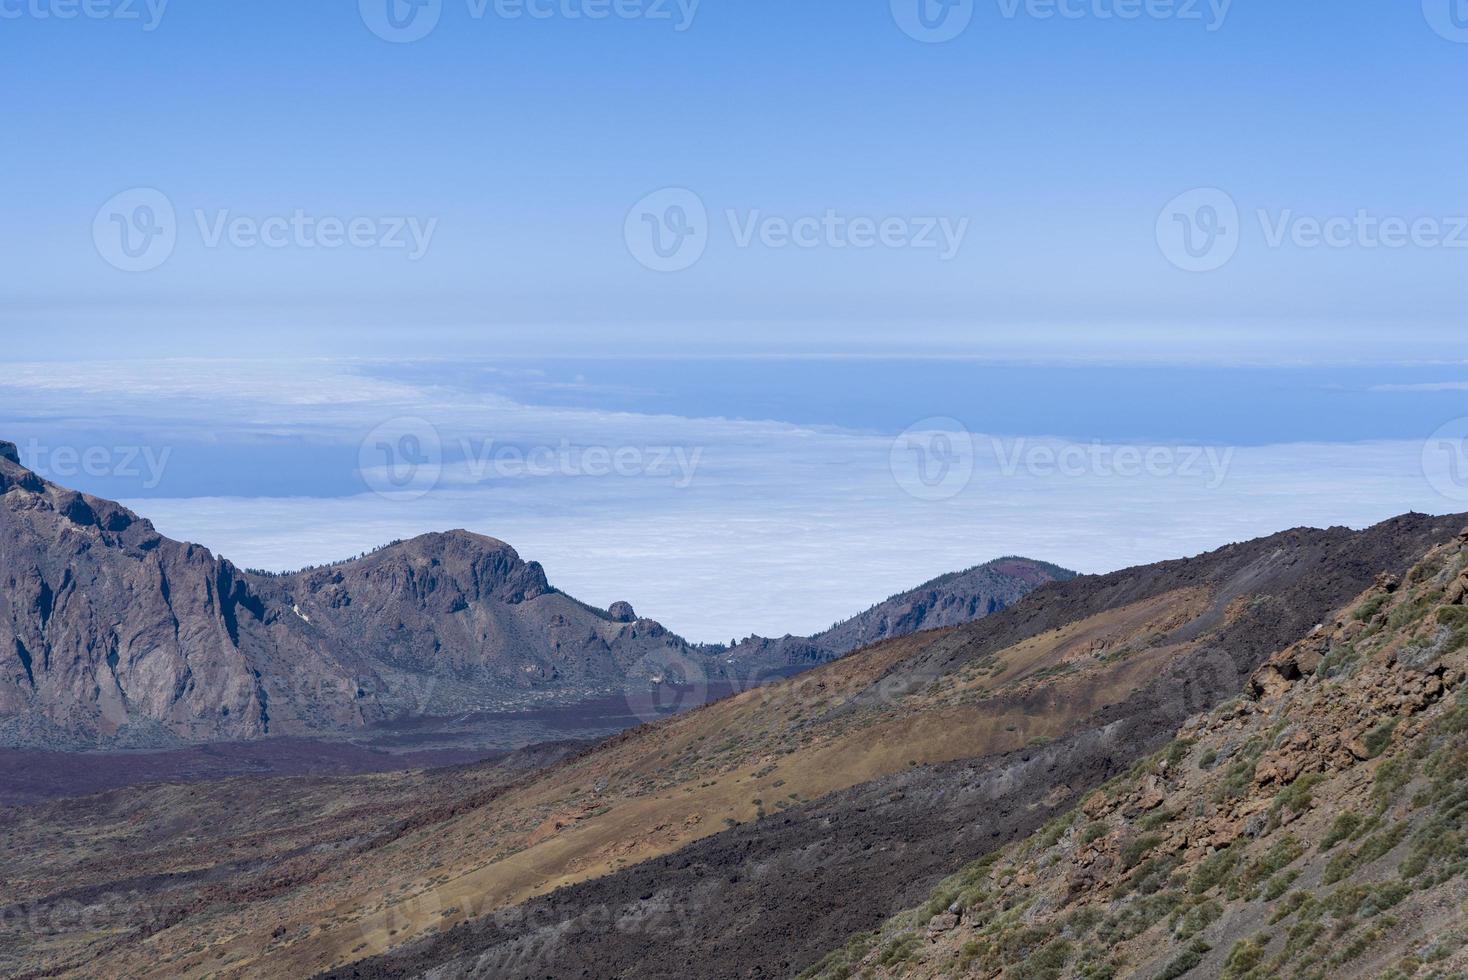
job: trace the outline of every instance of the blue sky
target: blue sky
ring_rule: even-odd
[[[199,4],[98,0],[80,17],[66,0],[0,0],[0,82],[4,82],[0,258],[0,427],[48,476],[134,503],[169,533],[202,541],[246,564],[285,567],[342,556],[407,533],[460,525],[508,539],[573,593],[601,604],[623,598],[697,639],[814,629],[933,574],[1016,551],[1094,571],[1191,552],[1291,524],[1366,523],[1407,510],[1468,511],[1467,202],[1461,188],[1468,143],[1468,13],[1439,0],[1395,4],[1000,0],[959,5],[945,44],[914,28],[918,0],[831,3],[533,0],[543,17],[511,17],[519,1],[440,0],[431,32],[410,44],[383,39],[389,0]],[[630,475],[595,476],[577,462],[534,473],[486,464],[483,448],[629,451]],[[432,484],[405,495],[370,468],[377,446],[420,447],[437,447]],[[1115,452],[1155,450],[1163,465],[1117,474]],[[1086,464],[1055,472],[1045,450],[1082,449]],[[920,469],[957,444],[956,471]]]

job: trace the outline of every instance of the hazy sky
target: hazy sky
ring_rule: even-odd
[[[1437,32],[1421,3],[1234,0],[968,0],[949,23],[968,27],[946,44],[921,43],[898,27],[924,1],[616,0],[629,17],[586,18],[608,0],[426,0],[428,34],[412,44],[385,41],[387,11],[412,12],[407,0],[182,4],[143,0],[88,0],[97,9],[138,18],[55,17],[72,0],[2,0],[0,78],[7,93],[0,157],[7,324],[169,324],[183,331],[250,330],[263,319],[299,328],[372,322],[399,327],[509,323],[678,324],[697,334],[720,322],[955,324],[982,331],[1014,323],[1163,324],[1180,331],[1261,318],[1272,324],[1356,322],[1416,328],[1460,326],[1468,230],[1447,227],[1468,209],[1461,183],[1468,141],[1468,47]],[[1223,190],[1239,209],[1235,257],[1212,273],[1184,273],[1157,246],[1158,218],[1167,203],[1197,187]],[[662,188],[688,188],[708,211],[701,260],[679,273],[650,272],[633,257],[623,234],[633,205]],[[105,202],[141,187],[159,191],[176,213],[175,246],[166,263],[145,273],[120,272],[100,256],[91,233]],[[1296,245],[1298,222],[1357,218],[1435,221],[1461,246],[1368,247],[1373,231],[1347,231],[1348,248]],[[382,246],[325,248],[313,232],[271,248],[225,230],[237,218],[260,224],[299,213],[309,221],[369,219]],[[853,247],[851,234],[820,232],[817,247],[766,244],[767,222],[826,218],[898,222],[908,226],[892,239],[935,247]],[[126,197],[100,219],[115,242],[114,214],[132,221],[138,200]],[[956,255],[928,221],[964,229]],[[431,234],[418,258],[408,222]]]
[[[807,2],[764,0],[387,0],[174,4],[153,0],[0,0],[0,216],[0,432],[52,479],[132,502],[169,534],[201,541],[246,565],[288,567],[345,556],[395,537],[458,525],[507,539],[573,594],[602,605],[621,598],[697,639],[817,629],[932,575],[1015,551],[1093,572],[1191,552],[1294,524],[1367,523],[1407,510],[1468,511],[1468,198],[1462,191],[1468,144],[1468,25],[1447,0],[1399,3],[1050,0]]]

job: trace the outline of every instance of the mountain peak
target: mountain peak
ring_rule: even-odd
[[[5,459],[17,465],[22,465],[19,454],[18,447],[15,443],[8,441],[0,440],[0,459]]]

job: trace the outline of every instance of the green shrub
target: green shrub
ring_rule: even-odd
[[[1381,754],[1388,746],[1399,723],[1399,719],[1391,719],[1378,725],[1363,736],[1363,741],[1372,758]]]
[[[1140,866],[1135,875],[1117,889],[1116,897],[1121,898],[1129,894],[1153,895],[1168,885],[1172,873],[1179,865],[1180,859],[1175,856],[1162,856],[1149,859]]]
[[[1306,891],[1297,891],[1290,894],[1288,898],[1278,905],[1270,919],[1270,925],[1278,924],[1285,919],[1314,905],[1315,900],[1312,894]]]
[[[1179,939],[1184,940],[1190,939],[1205,929],[1223,915],[1223,908],[1217,901],[1206,900],[1192,906],[1176,920],[1175,932]]]
[[[1305,853],[1306,847],[1292,834],[1274,844],[1268,851],[1253,862],[1230,884],[1229,893],[1230,898],[1253,898],[1263,882],[1295,861]]]
[[[1125,870],[1129,871],[1140,863],[1144,857],[1162,843],[1163,838],[1155,834],[1144,834],[1127,842],[1121,849],[1121,855]]]
[[[1371,918],[1400,904],[1412,891],[1411,887],[1399,881],[1365,885],[1347,885],[1338,889],[1325,899],[1321,906],[1338,919],[1360,917]]]
[[[1205,942],[1198,940],[1188,947],[1184,952],[1168,963],[1158,975],[1157,980],[1178,980],[1197,967],[1212,947]]]
[[[1320,841],[1319,850],[1328,852],[1341,842],[1352,838],[1364,822],[1364,818],[1353,812],[1343,812],[1336,817],[1324,838]]]
[[[918,946],[920,941],[917,935],[904,935],[895,939],[886,947],[878,961],[883,966],[894,966],[907,960]]]
[[[1354,621],[1365,622],[1373,618],[1386,604],[1390,600],[1388,595],[1379,595],[1368,600],[1356,609],[1352,615]]]
[[[1072,954],[1071,943],[1062,939],[1055,939],[1027,958],[1019,962],[1009,974],[1017,980],[1058,980],[1063,975],[1064,969]]]
[[[1325,884],[1334,884],[1344,879],[1357,870],[1384,856],[1396,847],[1404,838],[1409,828],[1407,823],[1399,823],[1389,830],[1376,833],[1367,838],[1360,848],[1354,852],[1345,852],[1334,857],[1327,866],[1323,879]]]
[[[1343,643],[1334,646],[1322,660],[1317,669],[1317,675],[1325,679],[1333,679],[1350,675],[1360,659],[1359,652],[1354,643]]]
[[[1297,881],[1301,874],[1297,869],[1273,876],[1266,885],[1264,893],[1264,900],[1270,902],[1277,901]]]
[[[1179,739],[1171,743],[1167,748],[1165,757],[1170,768],[1176,768],[1188,757],[1197,740]]]
[[[1194,872],[1189,887],[1191,892],[1196,895],[1204,894],[1224,882],[1238,863],[1239,855],[1230,847],[1226,847],[1203,861]]]
[[[1279,793],[1273,802],[1272,812],[1276,814],[1283,810],[1287,809],[1295,813],[1304,813],[1313,803],[1312,790],[1328,779],[1324,773],[1310,773],[1304,775]]]
[[[1265,945],[1260,939],[1246,939],[1238,942],[1232,949],[1224,967],[1221,977],[1227,980],[1245,977],[1261,963],[1265,954]]]

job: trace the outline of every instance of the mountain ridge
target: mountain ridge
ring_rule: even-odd
[[[21,747],[155,747],[290,735],[334,734],[407,718],[567,703],[604,696],[679,670],[707,681],[734,682],[840,655],[833,647],[808,652],[802,661],[757,646],[736,650],[692,644],[621,602],[600,610],[552,587],[540,563],[525,560],[506,541],[463,529],[425,534],[343,561],[280,574],[245,570],[199,545],[172,540],[122,504],[54,485],[18,463],[18,452],[0,453],[0,744]],[[1010,561],[1013,574],[996,572],[956,601],[980,603],[985,610],[1012,602],[1049,575],[1050,565]]]

